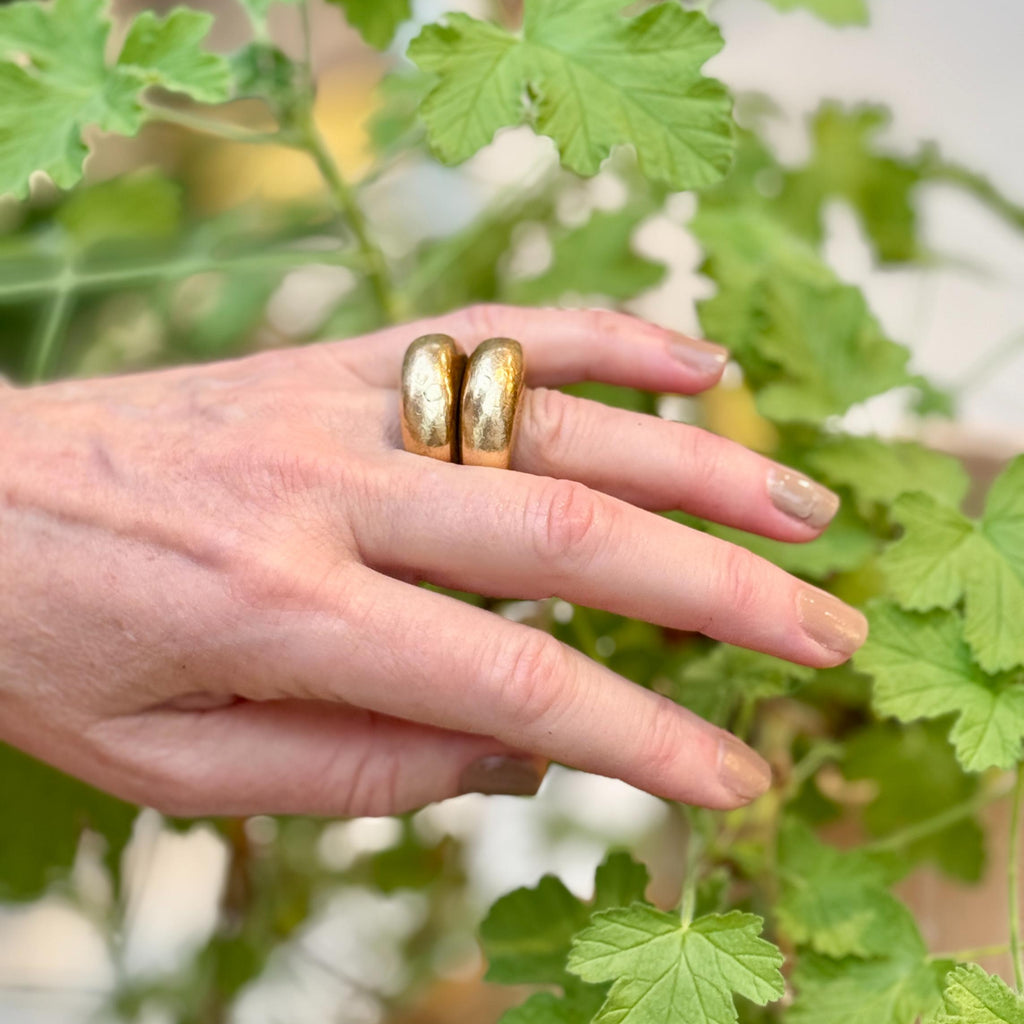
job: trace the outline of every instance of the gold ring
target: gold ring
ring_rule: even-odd
[[[454,340],[443,333],[420,336],[410,344],[403,359],[401,383],[401,409],[400,413],[403,447],[410,452],[449,462],[459,462],[459,407],[466,356]]]
[[[524,360],[522,348],[518,341],[507,338],[492,338],[480,344],[470,356],[463,380],[460,415],[461,459],[464,464],[508,469],[518,421],[518,409],[524,386]]]

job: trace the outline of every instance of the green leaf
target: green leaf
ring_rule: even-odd
[[[489,961],[487,979],[506,984],[534,983],[571,984],[574,980],[566,974],[565,965],[572,936],[588,923],[594,908],[577,898],[554,876],[545,876],[535,887],[518,889],[499,899],[491,908],[480,929],[481,943]],[[646,869],[623,853],[612,853],[597,870],[595,881],[595,907],[614,906],[619,899],[631,901],[642,899],[648,878]]]
[[[573,978],[573,983],[565,996],[559,996],[546,992],[536,993],[519,1006],[507,1011],[501,1018],[498,1024],[590,1024],[606,997],[607,986],[586,985]]]
[[[779,11],[787,12],[797,9],[805,9],[815,14],[822,19],[834,25],[867,25],[869,18],[869,12],[866,0],[766,0]]]
[[[87,150],[81,134],[91,124],[105,131],[133,136],[148,116],[139,99],[147,86],[158,85],[210,103],[228,98],[230,77],[227,62],[198,48],[213,21],[211,15],[178,9],[162,20],[145,11],[130,24],[122,54],[114,64],[107,63],[106,52],[110,27],[103,0],[55,0],[50,6],[26,0],[0,7],[0,193],[26,197],[31,173],[43,170],[59,187],[68,188],[80,179]]]
[[[621,17],[622,0],[526,0],[521,36],[461,14],[450,14],[445,25],[427,25],[409,47],[409,56],[422,69],[440,77],[420,109],[432,144],[445,163],[459,163],[489,143],[499,128],[526,123],[554,140],[565,166],[583,175],[594,175],[615,145],[632,144],[644,175],[676,189],[700,188],[721,179],[729,168],[733,150],[731,100],[720,82],[701,76],[700,67],[722,48],[721,33],[700,13],[682,10],[676,3],[660,3],[633,18]]]
[[[943,997],[944,1012],[937,1015],[934,1024],[1024,1024],[1024,1000],[1010,989],[1001,978],[987,974],[977,963],[959,966],[947,976]]]
[[[653,209],[650,203],[641,203],[612,212],[595,211],[586,223],[554,238],[552,265],[541,275],[514,283],[509,289],[510,301],[527,305],[554,304],[569,294],[586,297],[600,296],[612,300],[628,300],[658,284],[665,276],[667,266],[638,255],[632,248],[631,239],[640,223]]]
[[[231,86],[230,67],[224,58],[202,51],[201,46],[212,24],[212,16],[179,7],[162,20],[148,10],[140,14],[132,22],[118,61],[118,66],[134,70],[143,83],[182,93],[201,103],[217,103],[229,98]]]
[[[738,1018],[733,996],[741,995],[761,1006],[778,998],[784,993],[784,981],[779,970],[784,958],[776,947],[759,936],[764,922],[754,915],[732,912],[725,915],[707,915],[687,924],[678,917],[641,904],[595,913],[592,924],[573,939],[568,968],[588,982],[613,982],[609,996],[594,1020],[594,1024],[662,1024],[673,1019],[693,1024],[733,1024]]]
[[[411,17],[411,0],[329,0],[329,2],[344,9],[346,19],[351,26],[356,29],[367,43],[379,49],[384,49],[391,43],[399,26]]]
[[[434,83],[433,76],[414,70],[389,73],[382,78],[377,88],[377,105],[367,122],[366,127],[375,153],[384,156],[400,150],[406,143],[411,148],[423,133],[423,128],[418,116],[418,108]]]
[[[595,872],[595,891],[591,910],[602,910],[620,906],[626,906],[634,902],[643,901],[650,878],[649,873],[645,865],[633,859],[631,855],[624,851],[617,851],[609,854]]]
[[[968,645],[964,642],[960,617],[953,612],[935,611],[923,615],[907,612],[886,601],[869,607],[870,634],[867,644],[853,657],[856,667],[874,676],[874,704],[878,712],[905,721],[957,714],[950,736],[960,763],[973,772],[992,767],[1009,768],[1019,760],[1024,732],[1024,685],[1018,672],[989,676],[973,662]]]
[[[787,1013],[787,1024],[912,1024],[922,1018],[927,1019],[939,1004],[943,977],[950,967],[949,961],[929,961],[916,928],[898,945],[893,946],[894,956],[890,958],[866,960],[849,959],[834,960],[814,955],[803,956],[794,975],[797,997]]]
[[[813,580],[823,580],[837,572],[850,572],[863,566],[879,547],[878,538],[850,506],[843,504],[833,520],[821,535],[810,542],[798,544],[781,542],[757,536],[735,529],[712,524],[708,530],[713,535],[745,547],[794,574]]]
[[[83,829],[90,828],[107,840],[107,862],[114,868],[130,835],[138,809],[92,788],[0,742],[0,817],[6,823],[0,847],[0,898],[21,900],[38,896],[49,882],[71,868]]]
[[[979,664],[990,673],[1024,664],[1024,632],[1018,626],[1024,614],[1024,455],[1015,459],[990,488],[982,520],[974,521],[924,495],[906,495],[895,504],[891,516],[905,528],[904,536],[883,554],[880,564],[893,594],[903,607],[915,610],[950,608],[963,598],[965,619],[964,634]]]
[[[918,256],[918,222],[911,195],[924,176],[920,160],[908,161],[878,153],[875,138],[889,125],[890,115],[884,107],[860,106],[847,111],[836,103],[826,103],[816,114],[812,125],[813,153],[806,167],[786,173],[782,191],[777,200],[777,213],[818,244],[824,239],[824,214],[828,202],[835,199],[845,200],[859,217],[878,257],[885,262],[908,261]]]
[[[256,41],[235,52],[229,59],[234,79],[234,94],[236,98],[257,97],[264,100],[282,123],[288,122],[305,100],[304,93],[305,87],[300,66],[277,47],[267,43]]]
[[[946,724],[933,722],[901,727],[889,722],[880,722],[863,729],[848,740],[841,764],[844,775],[850,780],[871,780],[877,794],[862,810],[863,821],[870,835],[883,837],[936,815],[971,798],[978,790],[978,779],[962,769],[947,738]],[[984,834],[976,818],[967,818],[933,834],[901,847],[901,854],[910,864],[930,860],[952,877],[968,882],[979,881],[984,864]]]
[[[781,368],[780,374],[758,392],[756,405],[767,418],[781,422],[822,423],[831,416],[842,415],[854,404],[907,382],[908,350],[885,338],[859,290],[851,286],[818,287],[780,278],[766,282],[754,303],[760,314],[759,355]]]
[[[885,868],[862,852],[838,850],[819,841],[811,830],[802,823],[790,818],[782,827],[779,844],[779,862],[782,891],[775,908],[780,927],[792,942],[833,958],[848,956],[867,957],[888,954],[905,929],[909,910],[888,891],[889,876]]]
[[[849,488],[857,498],[859,510],[869,516],[876,505],[890,506],[902,495],[912,492],[922,492],[945,504],[958,506],[967,493],[969,480],[960,460],[911,442],[887,442],[877,438],[848,436],[832,440],[826,440],[806,453],[806,462],[829,485]]]
[[[705,719],[723,727],[728,727],[741,706],[764,699],[787,694],[814,678],[815,671],[769,655],[725,644],[717,644],[708,654],[685,663],[677,675],[669,692],[671,697]]]
[[[157,174],[145,172],[122,177],[73,192],[55,214],[56,219],[78,247],[84,248],[112,240],[139,239],[163,239],[176,235],[182,225],[183,207],[181,186]]]

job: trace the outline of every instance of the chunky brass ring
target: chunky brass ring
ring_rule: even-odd
[[[507,338],[492,338],[480,344],[472,353],[467,364],[462,390],[460,417],[461,459],[464,464],[508,469],[518,421],[518,410],[524,386],[524,358],[520,342]]]
[[[409,345],[403,360],[401,383],[401,406],[400,415],[403,446],[407,451],[449,462],[459,462],[459,405],[466,360],[465,354],[451,336],[440,334],[430,334],[418,338]]]

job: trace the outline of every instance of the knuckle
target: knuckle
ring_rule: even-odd
[[[504,696],[509,706],[508,713],[517,723],[530,727],[549,722],[564,701],[565,687],[571,676],[565,652],[560,643],[548,634],[524,626],[515,642],[498,661],[499,679],[503,680]]]
[[[760,616],[762,585],[756,557],[741,547],[723,542],[715,547],[716,553],[710,560],[709,613],[700,627],[700,631],[714,636],[719,629],[726,614],[732,622],[751,622]]]
[[[526,509],[528,534],[532,537],[537,556],[543,563],[552,565],[558,570],[576,571],[584,567],[593,557],[597,549],[602,518],[599,514],[599,500],[597,495],[583,484],[570,480],[550,478],[538,486]]]
[[[656,778],[674,779],[678,778],[680,752],[683,746],[677,719],[677,710],[667,705],[664,706],[655,705],[650,709],[648,721],[638,732],[643,744],[639,747],[643,752],[645,764]]]
[[[690,488],[704,494],[715,494],[721,491],[727,468],[726,446],[719,437],[705,430],[694,427],[683,427],[677,431],[677,443],[678,457],[681,463],[679,477],[689,481]]]
[[[477,303],[465,309],[464,315],[472,333],[477,334],[483,339],[498,334],[502,333],[500,326],[505,308],[497,304],[491,303]]]
[[[574,428],[579,424],[579,416],[572,416],[573,400],[558,390],[539,388],[528,391],[524,405],[525,418],[523,436],[528,439],[531,447],[544,463],[549,463],[558,459],[560,454],[574,449]]]

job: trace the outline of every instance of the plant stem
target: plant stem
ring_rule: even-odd
[[[1007,796],[1010,791],[1007,787],[992,791],[983,791],[968,799],[947,809],[932,817],[908,826],[862,845],[859,849],[869,853],[876,853],[897,850],[912,843],[941,831],[953,824],[970,816],[982,808]]]
[[[29,348],[26,369],[26,378],[29,383],[34,384],[46,379],[50,373],[72,312],[73,301],[72,297],[73,291],[70,280],[66,275],[62,275],[39,329]]]
[[[171,124],[204,134],[209,134],[228,141],[257,144],[288,144],[287,138],[278,132],[263,132],[245,128],[233,123],[190,113],[186,111],[155,105],[148,105],[147,110],[150,120]]]
[[[312,44],[308,0],[302,0],[300,11],[304,52],[302,65],[306,81],[306,103],[296,125],[299,135],[297,147],[306,151],[313,159],[335,206],[345,219],[356,240],[365,265],[365,272],[381,316],[387,322],[395,322],[398,318],[396,299],[386,258],[372,237],[363,211],[353,191],[348,184],[316,125],[313,113],[316,85],[312,65]]]
[[[962,962],[969,962],[978,960],[984,957],[1006,954],[1010,946],[1006,943],[978,947],[970,948],[937,954],[929,956],[929,961],[951,960]]]
[[[187,256],[138,262],[130,266],[91,270],[79,269],[70,261],[55,267],[51,266],[40,274],[9,283],[0,282],[0,302],[17,302],[52,296],[56,299],[61,293],[72,294],[181,278],[213,271],[236,272],[251,272],[263,270],[284,270],[311,265],[327,265],[360,268],[363,264],[350,254],[333,251],[315,251],[284,250],[268,253],[257,252],[232,259],[209,256]]]
[[[312,156],[336,206],[343,215],[355,238],[376,303],[383,318],[390,323],[398,318],[390,274],[384,254],[371,238],[364,214],[352,190],[343,178],[339,168],[326,146],[310,115],[303,131],[304,148]]]
[[[703,841],[694,821],[693,813],[686,808],[686,816],[689,826],[687,842],[685,874],[679,912],[683,927],[687,926],[692,922],[695,910],[700,857],[703,851]]]
[[[1019,995],[1024,993],[1024,958],[1022,960],[1021,937],[1020,885],[1021,827],[1021,812],[1024,801],[1024,763],[1018,765],[1014,789],[1009,850],[1008,883],[1010,933],[1010,947],[1013,963],[1016,989]]]

